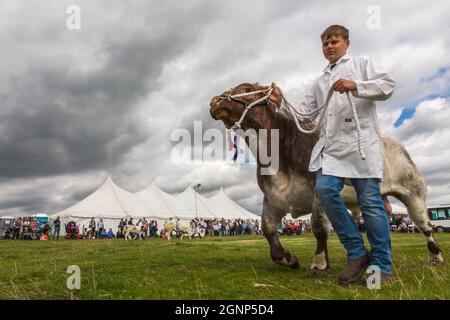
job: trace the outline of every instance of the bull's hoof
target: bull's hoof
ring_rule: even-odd
[[[443,264],[444,262],[444,260],[442,256],[441,252],[440,252],[437,254],[430,253],[429,256],[429,261],[432,265],[436,265]]]
[[[330,275],[329,270],[328,268],[324,269],[320,269],[317,267],[313,267],[311,268],[310,269],[310,274],[315,277],[328,277]]]
[[[328,266],[328,262],[327,255],[326,251],[323,251],[319,253],[314,254],[313,261],[310,267],[310,273],[314,276],[326,276],[329,274],[328,271],[329,267]]]
[[[286,250],[285,254],[282,259],[278,259],[272,258],[275,263],[294,269],[298,269],[300,265],[297,259],[294,255],[292,255],[287,251]]]

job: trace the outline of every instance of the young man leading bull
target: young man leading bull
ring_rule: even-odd
[[[379,130],[377,118],[375,101],[387,99],[392,95],[395,83],[389,74],[383,71],[368,57],[352,57],[346,54],[350,44],[348,29],[339,25],[334,25],[327,28],[321,35],[323,54],[329,63],[323,71],[322,75],[314,81],[310,92],[306,96],[301,108],[305,113],[322,105],[331,87],[340,94],[333,94],[321,127],[320,136],[312,152],[308,171],[316,172],[316,193],[323,208],[347,253],[347,264],[340,273],[338,282],[342,284],[360,283],[369,264],[380,267],[382,284],[391,279],[392,268],[390,232],[386,210],[380,191],[380,182],[383,177],[383,164]],[[371,249],[370,254],[364,244],[363,239],[347,210],[339,193],[343,188],[345,178],[349,178],[356,191],[358,200],[365,223],[366,230]],[[356,124],[345,92],[351,92],[361,126],[363,146],[367,158],[362,159],[358,149]],[[273,82],[273,91],[269,99],[279,105],[281,101],[280,91]]]

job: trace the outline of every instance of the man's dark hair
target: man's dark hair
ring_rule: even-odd
[[[327,39],[332,36],[343,36],[341,37],[345,40],[348,40],[349,38],[349,30],[343,26],[339,25],[332,25],[330,26],[322,32],[321,36],[321,40]]]

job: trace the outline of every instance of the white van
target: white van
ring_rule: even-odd
[[[428,207],[428,213],[432,224],[434,229],[438,232],[440,233],[446,231],[450,232],[450,204],[448,204],[444,205],[432,206]]]

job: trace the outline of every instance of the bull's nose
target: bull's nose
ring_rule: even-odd
[[[211,116],[214,120],[218,120],[214,113],[212,107],[210,110],[210,114]]]
[[[213,97],[210,102],[210,109],[211,115],[219,108],[219,104],[220,100],[218,97]]]

